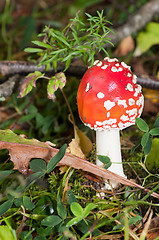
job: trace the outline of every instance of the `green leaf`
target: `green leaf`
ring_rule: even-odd
[[[63,219],[65,219],[67,215],[67,212],[65,207],[60,198],[59,198],[57,202],[57,211],[59,216]]]
[[[48,82],[47,88],[48,98],[54,100],[55,98],[55,94],[54,96],[55,91],[59,88],[61,89],[65,86],[66,82],[66,77],[64,73],[62,72],[55,74]]]
[[[47,48],[52,50],[52,46],[49,45],[49,44],[35,40],[36,41],[32,41],[33,44],[34,42],[34,44],[39,46],[42,47]]]
[[[152,140],[149,136],[147,143],[144,147],[143,150],[144,150],[144,154],[147,155],[151,150],[152,144]]]
[[[76,217],[79,217],[83,216],[83,209],[79,203],[75,202],[73,202],[70,207],[72,212]]]
[[[135,52],[135,56],[139,56],[150,49],[153,45],[159,44],[159,23],[151,22],[147,25],[145,32],[140,32],[138,36],[137,37],[137,46]]]
[[[58,163],[59,161],[60,163],[60,160],[64,157],[67,146],[67,144],[64,144],[60,149],[56,155],[50,160],[47,166],[47,173],[49,173],[55,168]]]
[[[84,210],[84,215],[83,213],[85,219],[90,213],[90,211],[92,211],[95,207],[96,209],[96,205],[92,203],[89,203]]]
[[[40,159],[35,159],[31,160],[29,164],[30,168],[33,172],[45,172],[46,170],[46,164],[44,160]]]
[[[23,205],[23,197],[18,197],[20,198],[16,198],[14,199],[14,203],[17,207],[21,207],[19,206]]]
[[[0,205],[0,216],[1,216],[5,213],[11,208],[13,203],[13,199],[9,200],[8,200],[4,202],[4,203]]]
[[[62,220],[61,218],[55,215],[51,215],[47,217],[41,221],[41,224],[44,226],[48,226],[53,227],[59,224]]]
[[[13,170],[7,170],[3,171],[0,171],[0,181],[4,178],[8,177],[12,172],[13,174]]]
[[[76,217],[70,220],[66,225],[66,227],[72,227],[70,226],[75,225],[83,219],[83,217],[81,216],[77,217]]]
[[[23,116],[18,120],[18,122],[19,124],[25,122],[27,122],[31,120],[35,117],[35,114],[28,114]]]
[[[145,162],[146,168],[147,168],[149,172],[154,173],[152,174],[158,173],[159,169],[159,138],[154,138],[152,141],[152,146],[151,150],[147,156],[146,157]]]
[[[149,133],[153,136],[159,135],[159,127],[158,127],[151,129]]]
[[[104,168],[107,169],[111,166],[112,163],[111,162],[110,158],[107,156],[102,155],[98,155],[98,159],[103,163],[105,164]]]
[[[30,233],[33,231],[24,231],[20,232],[20,233],[18,237],[20,237],[21,240],[32,240],[33,238],[32,234]]]
[[[24,208],[28,210],[32,210],[35,206],[33,202],[31,201],[30,197],[26,196],[23,196],[23,202]]]
[[[32,174],[28,177],[27,177],[26,181],[27,183],[26,190],[32,185],[40,178],[44,176],[46,174],[43,172],[37,172]]]
[[[15,240],[15,239],[11,231],[8,226],[0,226],[0,240]]]
[[[139,215],[134,216],[136,217],[131,217],[129,220],[129,226],[130,226],[134,224],[139,223],[142,219],[143,218]]]
[[[40,78],[44,77],[45,74],[42,73],[38,71],[33,72],[35,73],[31,73],[27,75],[21,86],[19,95],[18,96],[19,98],[23,97],[29,93],[33,88],[34,87],[36,87],[36,81]]]
[[[148,132],[149,131],[149,127],[147,123],[142,119],[140,118],[136,118],[136,123],[139,129],[144,132]]]
[[[0,130],[0,141],[12,143],[18,143],[23,144],[30,145],[34,146],[47,148],[46,144],[37,140],[33,139],[28,139],[16,134],[9,129],[5,130]]]
[[[43,49],[35,48],[25,48],[24,50],[25,52],[34,53],[43,52]]]
[[[150,137],[150,136],[149,132],[147,132],[142,136],[141,143],[142,147],[145,147]]]
[[[153,126],[153,128],[158,128],[159,126],[159,117],[158,117],[155,122]]]
[[[77,200],[75,196],[70,189],[69,191],[68,189],[67,194],[67,202],[70,206],[73,202],[77,202]]]

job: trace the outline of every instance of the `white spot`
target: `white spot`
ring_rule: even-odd
[[[140,106],[138,105],[140,105],[139,99],[136,101],[136,105]]]
[[[127,107],[126,100],[118,100],[118,105],[123,105],[125,109]]]
[[[123,68],[121,67],[119,67],[117,71],[119,72],[123,71]]]
[[[119,72],[123,71],[123,68],[119,67],[120,68],[117,68],[113,66],[111,69],[112,72]]]
[[[108,100],[104,102],[104,108],[105,106],[106,110],[110,110],[111,108],[115,106],[115,102],[110,102],[112,101]]]
[[[85,92],[88,92],[90,89],[90,84],[88,82],[85,90]]]
[[[139,96],[140,105],[141,103],[143,106],[144,102],[144,96],[142,94],[140,98]]]
[[[123,114],[120,118],[122,121],[128,121],[129,119],[129,117],[128,116]]]
[[[137,76],[135,75],[133,75],[133,79],[132,80],[135,85],[137,81]]]
[[[135,89],[134,97],[135,96],[136,98],[141,91],[141,87],[142,86],[138,85],[137,86]]]
[[[139,110],[139,117],[141,114],[143,109],[143,105]]]
[[[130,70],[131,69],[130,66],[129,67],[126,63],[122,62],[121,61],[121,65],[126,68]]]
[[[108,66],[109,65],[104,65],[100,68],[102,69],[106,69]]]
[[[115,119],[109,119],[102,122],[98,121],[96,121],[96,125],[93,126],[97,126],[97,128],[101,127],[107,129],[105,128],[110,128],[110,125],[114,124],[118,121]]]
[[[96,65],[99,61],[100,60],[95,60],[94,64],[92,65]]]
[[[111,58],[113,59],[108,58],[108,60],[107,58],[108,62],[112,62],[119,61],[115,58]]]
[[[132,125],[132,122],[127,122],[124,124],[124,128],[128,127],[128,126]]]
[[[111,125],[117,122],[117,119],[110,119],[103,121],[103,125]]]
[[[128,83],[126,87],[127,90],[132,91],[134,90],[132,84]]]
[[[141,93],[141,86],[139,85],[138,84],[136,89],[135,87],[135,91],[139,93],[140,91]]]
[[[104,60],[109,60],[110,58],[109,57],[105,57]]]
[[[50,214],[53,214],[54,212],[54,210],[51,206],[50,208]]]
[[[130,106],[131,106],[135,104],[135,100],[132,98],[131,97],[128,101]]]
[[[101,92],[99,92],[98,94],[97,92],[97,97],[100,99],[104,98],[105,95]]]
[[[132,75],[133,74],[129,73],[128,72],[127,77],[132,77]]]
[[[112,67],[111,70],[113,72],[117,72],[117,68],[116,67]]]
[[[115,66],[119,67],[120,66],[119,63],[116,63]]]
[[[102,61],[100,61],[95,65],[97,66],[101,66],[102,65]]]
[[[117,126],[118,125],[114,124],[110,127],[115,128],[117,128]]]
[[[107,112],[107,118],[111,117],[110,116],[110,112]]]
[[[134,95],[134,97],[137,97],[138,96],[138,92],[135,92]]]
[[[119,122],[118,125],[119,128],[123,128],[124,124],[121,122]]]
[[[126,110],[126,113],[130,116],[135,115],[133,114],[137,114],[137,109],[135,107],[134,109],[128,110]]]
[[[96,120],[96,125],[101,126],[103,125],[103,122],[97,121]]]
[[[132,122],[136,122],[135,121],[137,114],[134,115],[134,116],[130,118],[131,123]]]

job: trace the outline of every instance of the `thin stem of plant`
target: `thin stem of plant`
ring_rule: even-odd
[[[74,133],[75,131],[76,125],[73,113],[71,107],[67,98],[63,90],[61,89],[60,89],[62,93],[68,108],[71,116],[71,119],[73,123],[74,129]]]

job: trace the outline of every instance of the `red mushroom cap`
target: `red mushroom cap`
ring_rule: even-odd
[[[144,101],[143,96],[141,92],[141,86],[136,83],[136,76],[131,73],[130,67],[123,62],[120,63],[117,59],[112,59],[106,58],[102,61],[96,60],[94,63],[93,67],[89,68],[84,75],[79,86],[77,96],[77,100],[79,115],[84,124],[96,130],[99,129],[123,129],[135,123],[135,119],[141,115],[143,107]]]

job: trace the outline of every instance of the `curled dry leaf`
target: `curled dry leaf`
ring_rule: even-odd
[[[69,147],[70,153],[81,158],[85,159],[85,156],[82,151],[79,145],[79,142],[75,139],[71,139],[73,140],[69,143]]]
[[[11,160],[14,164],[14,169],[18,169],[21,173],[26,174],[28,173],[28,168],[30,160],[30,159],[35,158],[42,158],[48,163],[52,157],[56,155],[58,153],[58,149],[53,148],[48,145],[47,143],[41,142],[35,139],[27,139],[17,135],[10,130],[0,130],[0,149],[8,149]],[[67,165],[72,167],[76,169],[80,169],[86,172],[88,172],[103,178],[117,181],[125,185],[138,188],[147,192],[150,192],[150,190],[144,188],[144,187],[137,184],[133,182],[107,170],[96,165],[88,161],[69,153],[66,153],[63,159],[59,162],[58,166]],[[151,195],[159,199],[159,194],[153,192]]]
[[[115,55],[121,56],[125,56],[132,51],[133,51],[135,46],[133,38],[130,36],[128,36],[124,38],[120,43],[117,48],[115,52]]]

